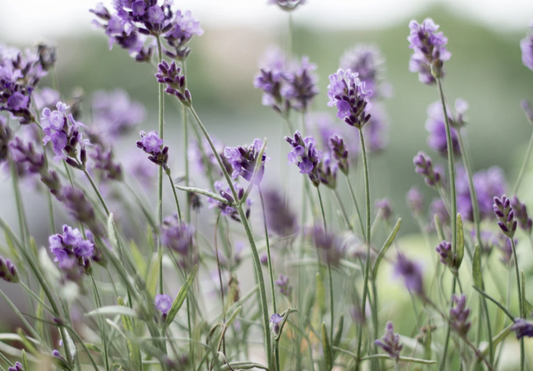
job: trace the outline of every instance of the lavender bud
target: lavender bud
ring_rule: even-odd
[[[87,225],[93,233],[99,235],[103,234],[101,226],[96,219],[94,209],[92,205],[85,197],[84,192],[78,189],[67,186],[63,188],[61,201],[63,202],[74,218],[76,220]]]
[[[515,331],[517,339],[521,339],[524,337],[533,337],[533,323],[532,323],[520,318],[517,318],[511,328],[512,331]]]
[[[440,257],[440,261],[451,269],[455,269],[456,261],[456,256],[453,252],[451,243],[450,243],[446,241],[442,241],[436,248],[435,250],[436,250]]]
[[[158,295],[155,296],[155,306],[158,311],[160,311],[163,318],[166,318],[166,316],[170,310],[172,306],[173,302],[172,298],[169,295],[165,294]]]
[[[376,200],[375,205],[378,210],[379,215],[383,220],[388,221],[389,221],[392,214],[392,210],[389,202],[388,199],[384,199],[380,200]]]
[[[279,287],[280,291],[280,293],[284,295],[285,296],[290,298],[292,291],[293,287],[289,283],[289,277],[282,274],[279,274],[279,278],[275,282],[278,287]]]
[[[385,332],[384,336],[380,339],[374,341],[375,345],[380,347],[393,359],[398,360],[400,356],[400,353],[404,345],[400,343],[400,339],[399,335],[394,333],[393,323],[389,321],[386,325]]]
[[[151,162],[163,167],[163,169],[168,170],[168,147],[163,147],[163,140],[159,136],[158,131],[151,131],[147,133],[140,131],[141,140],[137,142],[137,147],[141,149],[145,152],[150,155],[148,158]]]
[[[316,142],[314,138],[310,137],[302,138],[300,132],[296,131],[293,137],[285,137],[285,140],[292,146],[293,150],[288,155],[289,163],[293,163],[298,166],[301,174],[307,174],[315,187],[319,187],[320,181],[318,170],[318,164],[320,163],[322,156],[322,152],[316,149]]]
[[[232,178],[236,179],[240,176],[250,182],[252,178],[258,159],[260,153],[263,146],[263,141],[256,138],[251,145],[241,146],[243,147],[226,147],[224,150],[224,155],[233,168]],[[267,158],[265,152],[263,152],[261,160],[261,165],[254,181],[254,184],[259,185],[263,178],[265,167],[265,163],[271,159]]]
[[[511,200],[511,204],[513,211],[513,215],[515,214],[519,225],[527,234],[531,234],[533,222],[531,218],[529,218],[527,211],[526,205],[520,202],[516,195]]]
[[[314,243],[318,250],[321,254],[324,261],[334,266],[338,266],[345,253],[345,246],[343,246],[342,241],[339,237],[335,235],[328,231],[324,231],[323,227],[320,225],[315,225],[311,231]]]
[[[20,282],[20,279],[17,268],[12,263],[9,259],[6,260],[2,257],[0,257],[0,278],[7,282],[17,283]]]
[[[21,363],[17,361],[14,366],[8,368],[8,371],[24,371],[23,367]]]
[[[427,185],[431,187],[436,187],[440,185],[441,179],[441,175],[438,171],[434,169],[432,163],[431,158],[421,151],[414,157],[413,162],[415,166],[415,170],[417,173],[422,175]]]
[[[331,152],[337,163],[338,168],[347,176],[349,172],[348,151],[345,145],[343,138],[337,135],[335,135],[330,137],[328,142]]]
[[[498,221],[497,223],[504,234],[510,238],[513,238],[515,232],[517,227],[517,222],[514,218],[514,213],[511,204],[510,200],[504,195],[500,198],[494,196],[494,200],[493,209]]]
[[[450,309],[450,323],[453,329],[462,337],[466,336],[472,324],[468,321],[470,310],[466,306],[466,298],[464,294],[462,294],[458,297],[455,293],[452,297],[452,301],[456,306]]]
[[[280,327],[282,320],[283,322],[283,317],[276,313],[271,316],[270,321],[272,330],[276,336],[277,335],[278,335],[280,331]]]

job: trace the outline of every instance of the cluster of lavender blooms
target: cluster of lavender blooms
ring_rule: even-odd
[[[112,145],[145,118],[144,107],[122,91],[95,93],[92,103],[93,119],[83,124],[79,96],[70,107],[59,100],[59,91],[36,86],[55,62],[55,49],[39,44],[36,54],[0,47],[0,109],[32,132],[25,137],[9,125],[6,116],[0,114],[0,160],[11,167],[20,230],[19,235],[1,218],[0,227],[6,236],[0,247],[13,258],[0,258],[0,278],[22,288],[37,308],[35,317],[15,311],[25,326],[8,339],[20,339],[24,351],[0,357],[11,371],[25,370],[37,359],[51,362],[59,369],[73,371],[89,368],[196,370],[204,365],[210,369],[314,369],[318,362],[321,369],[379,369],[417,363],[448,369],[461,362],[465,368],[495,370],[501,365],[497,352],[520,352],[520,370],[526,370],[524,338],[533,336],[527,281],[523,255],[533,228],[524,197],[517,195],[521,174],[510,198],[503,171],[495,167],[472,173],[463,141],[467,102],[457,99],[453,111],[447,106],[440,80],[444,77],[444,64],[452,55],[446,50],[447,39],[431,19],[410,22],[411,69],[424,84],[438,83],[440,101],[429,106],[426,125],[429,148],[442,156],[460,160],[448,163],[448,172],[422,151],[413,158],[415,170],[437,196],[427,209],[422,192],[413,186],[405,198],[426,239],[435,262],[435,269],[408,252],[409,244],[397,236],[401,225],[388,198],[376,198],[370,183],[368,157],[386,148],[386,121],[380,100],[391,95],[383,77],[383,58],[374,46],[357,46],[343,55],[338,71],[330,75],[326,101],[339,120],[317,120],[310,103],[319,98],[314,64],[279,51],[262,67],[253,84],[263,91],[263,103],[281,114],[291,133],[283,138],[290,146],[289,163],[297,165],[303,182],[300,215],[294,212],[294,185],[287,198],[280,183],[268,185],[274,169],[266,152],[266,141],[255,139],[252,144],[228,147],[210,136],[195,109],[185,70],[191,39],[204,33],[190,11],[174,10],[170,0],[115,0],[111,11],[100,3],[93,10],[112,47],[116,43],[141,61],[158,67],[153,83],[184,107],[184,128],[190,125],[203,136],[181,148],[163,136],[164,106],[159,98],[160,129],[140,131],[140,141],[127,141],[131,149],[137,148],[139,181],[160,174],[157,200],[152,206],[129,185],[128,172],[116,158]],[[25,194],[20,193],[19,176],[37,174],[48,192],[50,231],[47,250],[34,236],[36,231],[26,222]],[[398,313],[380,308],[383,265],[391,266],[392,273],[419,312],[417,321],[397,323]],[[173,180],[169,154],[196,164],[201,180],[186,174]],[[263,334],[264,358],[257,363],[247,360],[250,342]],[[509,272],[508,292],[498,293],[485,281],[490,273],[497,287],[499,269]],[[524,64],[532,69],[532,40],[529,35],[521,43]],[[293,11],[307,2],[303,0],[269,0],[285,11]],[[399,333],[417,333],[415,346],[424,345],[423,359]],[[112,180],[120,191],[111,205],[102,191]],[[73,220],[57,234],[56,217],[65,210]],[[347,180],[352,206],[337,184],[337,172]],[[364,185],[364,197],[352,187],[351,179],[360,177]],[[498,248],[503,266],[496,270],[490,253]],[[253,265],[253,285],[239,285]],[[506,347],[508,333],[514,333],[521,345]],[[353,322],[343,321],[348,306],[356,315]],[[293,130],[293,115],[301,115],[302,127]],[[210,210],[200,210],[200,196],[206,196]],[[171,190],[161,184],[163,170],[168,175]],[[251,215],[252,196],[262,200]],[[172,191],[175,204],[166,202],[166,193]],[[449,287],[439,281],[449,276],[454,282]],[[181,195],[176,190],[188,192],[184,208]],[[9,297],[1,290],[2,298],[15,308]],[[531,109],[525,106],[526,116],[533,122]],[[432,272],[436,276],[430,285],[426,279]],[[383,229],[389,237],[381,238],[378,229]],[[309,123],[312,134],[303,136]],[[334,196],[339,206],[328,204]],[[176,212],[162,215],[175,206]]]

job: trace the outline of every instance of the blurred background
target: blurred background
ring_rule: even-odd
[[[389,123],[387,149],[371,158],[372,198],[390,198],[396,216],[403,216],[402,236],[417,232],[405,203],[405,194],[415,184],[429,197],[435,197],[415,173],[412,159],[419,150],[426,151],[437,163],[445,160],[428,148],[425,125],[428,105],[438,99],[436,87],[420,83],[416,74],[409,72],[408,21],[432,17],[449,39],[448,48],[452,53],[452,59],[444,64],[447,74],[444,80],[445,93],[450,103],[460,97],[469,102],[467,134],[473,166],[476,171],[495,165],[503,168],[510,185],[515,181],[532,129],[528,124],[520,107],[521,99],[533,100],[533,73],[522,64],[519,43],[524,36],[533,17],[533,2],[529,0],[488,1],[484,0],[457,0],[439,1],[417,0],[311,0],[294,12],[294,52],[300,56],[307,55],[317,66],[320,95],[316,97],[312,110],[329,112],[334,118],[334,109],[327,106],[326,88],[329,75],[337,70],[341,54],[358,43],[373,44],[380,48],[385,59],[385,78],[392,88],[392,96],[384,101]],[[268,155],[273,158],[265,179],[272,184],[279,184],[281,175],[290,177],[283,184],[291,184],[302,179],[294,165],[286,166],[283,136],[288,134],[273,109],[261,106],[261,92],[252,87],[262,53],[271,45],[285,47],[287,43],[288,15],[275,6],[266,6],[266,0],[174,0],[175,8],[191,10],[200,21],[205,34],[194,38],[191,45],[192,53],[188,61],[188,84],[193,95],[196,108],[210,132],[227,145],[234,146],[252,142],[254,138],[268,138]],[[135,62],[119,47],[109,50],[106,35],[91,27],[93,0],[35,0],[0,0],[0,43],[23,48],[44,40],[58,47],[57,73],[62,94],[69,96],[80,87],[88,98],[96,90],[125,89],[131,98],[146,105],[146,119],[139,129],[152,130],[157,128],[157,87],[152,66]],[[183,168],[180,110],[167,98],[166,124],[173,174],[179,175]],[[2,216],[16,224],[15,204],[9,197],[2,197]],[[533,203],[533,178],[528,174],[523,183],[521,197],[527,204]],[[41,211],[29,214],[31,226],[42,231],[43,244],[47,234],[47,221],[40,220]],[[46,209],[45,200],[29,193],[26,202],[33,210]],[[0,190],[4,196],[11,193],[9,176],[1,174]],[[136,135],[118,145],[119,152],[126,153],[135,146]],[[288,191],[295,206],[300,200],[301,187],[293,185]],[[51,84],[46,79],[42,86]]]

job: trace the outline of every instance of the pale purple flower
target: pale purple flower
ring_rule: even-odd
[[[308,56],[303,56],[299,65],[294,61],[292,68],[284,74],[285,84],[281,85],[280,93],[290,107],[298,111],[306,111],[314,96],[318,95],[317,82],[317,77],[312,73],[316,69],[316,65],[309,62]]]
[[[441,102],[435,102],[429,106],[427,112],[428,116],[425,127],[429,133],[428,143],[429,147],[435,150],[443,156],[447,156],[447,146],[446,129],[443,110]],[[452,148],[455,155],[460,155],[460,150],[457,132],[452,126],[450,129],[451,132]],[[454,119],[448,111],[448,116],[451,122]]]
[[[447,225],[448,225],[450,221],[450,217],[448,211],[444,202],[441,198],[437,198],[433,199],[429,207],[430,213],[431,218],[433,219],[435,215],[438,217],[442,224]]]
[[[92,160],[94,169],[99,169],[102,179],[109,180],[115,180],[120,181],[123,179],[123,175],[122,168],[120,164],[114,161],[114,156],[113,151],[109,148],[104,148],[100,145],[95,145],[93,150],[89,154]]]
[[[322,258],[326,263],[334,266],[338,266],[345,253],[345,248],[340,237],[328,231],[325,231],[321,225],[315,225],[311,231],[312,238],[315,245],[320,253]]]
[[[238,147],[226,147],[224,150],[224,155],[233,168],[232,178],[236,179],[240,176],[250,182],[252,178],[260,152],[263,146],[263,141],[256,138],[251,145],[247,145]],[[265,152],[263,152],[261,160],[261,165],[254,180],[254,184],[259,185],[263,179],[265,168],[265,163],[271,159],[267,158]]]
[[[272,331],[277,335],[279,334],[281,322],[283,321],[283,317],[276,313],[271,316],[270,321],[272,327]]]
[[[158,71],[155,75],[158,82],[166,85],[165,92],[170,95],[176,96],[182,104],[189,107],[192,103],[192,99],[190,91],[186,87],[186,79],[180,68],[174,61],[169,65],[164,59],[158,66]]]
[[[400,336],[394,333],[393,323],[389,321],[386,325],[385,332],[384,336],[380,339],[374,341],[375,345],[380,347],[393,359],[398,360],[400,356],[400,353],[404,345],[400,343]]]
[[[438,169],[434,168],[432,162],[431,158],[421,151],[414,157],[413,162],[415,166],[415,171],[423,177],[427,185],[431,187],[436,187],[440,185],[442,176]]]
[[[13,283],[17,283],[21,280],[20,279],[17,268],[15,266],[9,259],[5,259],[2,257],[0,257],[0,279],[4,280],[4,281]]]
[[[450,309],[450,323],[453,329],[462,337],[466,337],[467,334],[471,326],[471,324],[468,319],[470,313],[470,309],[466,308],[466,298],[464,294],[458,296],[454,294],[452,297],[452,302],[456,305]]]
[[[378,211],[381,218],[386,221],[390,221],[390,218],[392,214],[392,209],[390,203],[388,199],[385,198],[380,200],[376,200],[375,204],[376,208]]]
[[[152,166],[146,166],[145,157],[143,153],[137,150],[133,150],[128,152],[121,161],[124,167],[125,174],[128,174],[132,176],[137,179],[137,180],[145,190],[149,190],[155,183],[157,176],[158,171],[156,167]]]
[[[59,267],[67,271],[73,270],[77,266],[87,273],[91,266],[91,259],[95,252],[95,248],[93,242],[85,239],[79,229],[71,227],[67,225],[63,225],[63,233],[50,236],[49,239],[49,246],[50,250],[55,256],[55,261],[58,262]]]
[[[402,278],[404,281],[406,288],[411,292],[418,295],[424,295],[423,285],[422,266],[420,263],[411,260],[401,253],[398,253],[397,260],[394,266],[394,273],[395,277]]]
[[[410,43],[410,48],[414,50],[414,54],[411,58],[409,68],[410,72],[418,72],[420,81],[427,84],[431,84],[435,82],[435,78],[439,78],[443,76],[444,72],[443,67],[443,62],[450,59],[451,53],[447,50],[445,46],[448,40],[441,32],[437,32],[439,26],[434,23],[432,19],[428,18],[421,24],[413,20],[409,23],[410,35],[407,39]]]
[[[275,283],[279,288],[281,294],[290,298],[292,291],[293,287],[289,283],[289,277],[285,275],[281,274],[279,274],[279,276],[277,280],[275,280]]]
[[[173,58],[184,60],[189,55],[190,51],[187,46],[194,35],[200,36],[203,35],[204,31],[200,26],[200,22],[194,17],[190,11],[183,12],[179,9],[175,15],[172,28],[164,35],[168,45],[174,48],[173,53],[167,50],[166,54]]]
[[[33,99],[37,110],[41,110],[45,108],[51,108],[55,107],[60,100],[60,96],[59,92],[53,89],[48,87],[44,87],[39,91],[35,91],[33,94]]]
[[[370,97],[373,93],[366,89],[366,84],[358,79],[358,74],[348,69],[346,71],[339,69],[336,73],[329,76],[328,95],[329,99],[328,106],[335,106],[338,112],[337,117],[343,120],[349,125],[361,128],[369,121],[371,116],[367,112],[370,108]]]
[[[110,92],[100,91],[96,91],[92,96],[92,113],[93,121],[99,133],[101,133],[103,138],[108,139],[110,143],[121,136],[130,132],[134,126],[142,122],[145,117],[145,108],[141,103],[131,100],[127,93],[123,90],[118,89]]]
[[[23,367],[21,363],[17,361],[14,366],[8,368],[8,371],[24,371]]]
[[[278,187],[274,188],[271,188],[264,191],[265,205],[265,210],[267,221],[268,231],[283,237],[293,235],[298,232],[298,226],[295,213],[290,207],[289,200],[283,196]]]
[[[169,149],[167,145],[163,147],[163,140],[159,136],[158,131],[151,131],[147,133],[143,131],[140,132],[141,140],[137,142],[137,147],[141,149],[145,152],[150,155],[148,159],[152,162],[163,167],[167,172],[168,168],[168,153]]]
[[[340,60],[340,68],[344,70],[350,70],[358,74],[359,79],[366,84],[366,88],[373,92],[372,98],[380,97],[384,95],[381,91],[380,86],[384,69],[384,60],[378,47],[374,45],[370,45],[358,44],[344,53]]]
[[[332,189],[336,189],[336,179],[337,175],[338,165],[331,152],[326,152],[323,156],[321,161],[318,165],[318,174],[320,181],[320,183]]]
[[[175,251],[184,256],[187,256],[193,247],[194,241],[194,235],[195,231],[194,227],[182,221],[178,220],[177,215],[173,215],[165,218],[161,227],[161,242],[167,247]]]
[[[407,194],[406,197],[407,204],[411,211],[416,215],[421,215],[423,210],[424,204],[424,200],[423,195],[417,187],[412,187]]]
[[[525,66],[531,70],[533,70],[533,32],[530,32],[525,38],[521,40],[520,45],[521,50],[522,54],[522,61]],[[533,30],[533,23],[532,21],[531,27]]]
[[[162,315],[167,315],[170,310],[172,306],[173,301],[171,297],[169,295],[165,294],[157,294],[155,298],[155,303],[156,309],[162,313]]]
[[[322,156],[322,152],[316,149],[316,143],[314,138],[308,137],[303,138],[299,131],[296,131],[293,137],[286,136],[285,139],[292,147],[292,151],[288,155],[289,163],[293,163],[298,166],[301,174],[307,174],[309,178],[316,187],[320,185],[320,180],[318,172],[318,164],[320,163]]]
[[[227,200],[227,203],[223,202],[210,198],[208,198],[209,208],[219,208],[224,216],[228,216],[236,221],[241,222],[239,214],[237,210],[234,206],[235,204],[235,200],[229,186],[224,186],[224,183],[220,181],[216,181],[214,184],[215,189],[221,196]],[[234,183],[233,185],[236,192],[239,201],[242,200],[245,194],[244,188],[238,183]],[[252,199],[249,196],[246,200],[246,205],[245,214],[246,218],[249,218],[251,210],[251,206],[253,203]]]

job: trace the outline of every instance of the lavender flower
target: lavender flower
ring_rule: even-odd
[[[394,333],[393,323],[389,321],[386,325],[385,332],[384,336],[380,339],[374,341],[375,345],[380,347],[393,359],[398,360],[400,356],[400,353],[404,345],[400,343],[400,339],[399,335]]]
[[[280,331],[280,327],[282,320],[283,322],[283,317],[276,313],[271,316],[270,321],[272,327],[272,331],[273,331],[275,335],[278,335]]]
[[[466,306],[466,298],[464,294],[462,294],[458,297],[455,293],[452,297],[452,301],[456,306],[450,309],[450,323],[453,329],[462,337],[466,336],[472,324],[468,321],[470,310]]]
[[[392,209],[389,200],[385,198],[386,199],[376,200],[375,205],[381,218],[386,221],[390,221],[390,218],[392,214]]]
[[[432,19],[428,18],[421,24],[413,20],[409,23],[410,35],[407,39],[410,43],[410,48],[415,51],[411,58],[409,68],[410,72],[418,72],[420,81],[426,84],[430,84],[435,83],[435,79],[443,77],[444,73],[443,66],[443,62],[450,59],[451,53],[447,50],[445,46],[448,40],[441,32],[436,32],[440,27],[434,23]]]
[[[321,225],[315,225],[311,231],[313,240],[315,245],[322,256],[322,258],[326,263],[334,266],[338,266],[345,253],[345,247],[343,246],[341,238],[328,231],[325,231]]]
[[[0,278],[7,282],[17,283],[20,282],[20,279],[17,268],[15,266],[9,259],[5,259],[2,257],[0,257]]]
[[[498,221],[498,225],[504,234],[509,238],[513,238],[515,232],[517,227],[517,220],[514,219],[514,212],[509,199],[504,195],[500,198],[494,196],[494,203],[493,208]]]
[[[295,214],[291,208],[287,199],[283,197],[283,196],[278,188],[271,188],[264,191],[265,205],[265,210],[267,221],[268,230],[280,236],[287,236],[295,234],[298,229],[298,227]]]
[[[190,106],[192,103],[192,99],[190,91],[186,87],[186,80],[185,75],[181,73],[181,69],[174,61],[169,65],[164,59],[158,66],[158,71],[155,76],[160,84],[166,84],[165,93],[176,96],[180,101],[180,102],[186,106]]]
[[[293,287],[289,283],[289,277],[285,275],[281,274],[279,274],[279,278],[275,282],[278,287],[279,287],[280,291],[281,294],[290,298],[292,291]]]
[[[506,188],[505,183],[505,177],[501,168],[497,167],[492,167],[484,171],[479,171],[473,175],[473,182],[477,197],[480,215],[481,219],[494,219],[493,206],[493,197],[503,194]],[[458,167],[456,177],[457,204],[459,212],[468,220],[473,221],[473,210],[469,185],[468,176],[462,167]]]
[[[433,167],[432,163],[431,158],[421,151],[414,157],[413,162],[415,166],[415,170],[417,173],[422,175],[427,185],[431,187],[438,187],[441,183],[441,175],[438,170]]]
[[[339,69],[336,74],[329,75],[330,84],[328,86],[328,96],[330,100],[327,106],[334,106],[338,109],[337,117],[344,120],[349,125],[361,128],[369,121],[371,116],[366,110],[370,108],[370,104],[369,99],[372,94],[371,90],[367,92],[365,83],[360,81],[357,74],[349,70],[345,70]]]
[[[81,127],[85,127],[85,125],[74,120],[72,114],[67,114],[70,107],[64,103],[58,102],[56,106],[57,110],[52,111],[46,107],[42,112],[42,125],[45,135],[43,139],[43,144],[52,143],[56,161],[65,160],[70,165],[76,168],[85,165],[84,157],[85,147],[90,144],[89,140],[83,139],[80,130]],[[80,146],[80,158],[81,164],[77,162],[78,152],[78,143]]]
[[[161,227],[161,241],[167,248],[171,249],[184,256],[187,256],[193,247],[194,239],[194,227],[182,221],[178,220],[177,215],[173,215],[165,218]]]
[[[196,141],[192,141],[189,146],[188,159],[198,168],[199,172],[206,174],[209,177],[218,177],[223,175],[223,174],[216,157],[211,148],[211,147],[206,139],[204,139],[201,144]],[[232,166],[224,155],[225,146],[217,139],[212,137],[212,140],[217,153],[222,161],[225,168],[228,173],[232,172],[233,170]]]
[[[428,118],[426,122],[426,128],[429,133],[428,144],[429,146],[443,156],[447,156],[447,149],[446,126],[444,119],[444,115],[441,103],[439,102],[435,102],[428,107]],[[452,148],[455,155],[460,155],[460,149],[457,132],[454,128],[450,128],[451,134]],[[448,112],[449,121],[453,120],[450,113]]]
[[[414,262],[409,259],[404,255],[402,253],[398,253],[397,261],[394,266],[394,276],[403,278],[403,279],[406,286],[409,291],[415,294],[423,296],[424,295],[423,286],[422,267],[420,263]]]
[[[127,153],[121,161],[124,166],[124,173],[132,176],[137,179],[137,180],[145,190],[149,190],[154,184],[157,176],[157,168],[154,166],[146,166],[144,153],[141,152],[135,149]]]
[[[155,298],[155,305],[157,310],[160,311],[163,316],[166,316],[170,310],[172,306],[173,301],[171,297],[169,295],[165,294],[157,294]]]
[[[533,124],[533,109],[530,104],[527,100],[522,100],[521,105],[524,112],[528,121]]]
[[[456,263],[456,254],[453,253],[451,243],[450,243],[446,241],[442,241],[436,248],[435,250],[436,250],[440,257],[440,261],[445,265],[452,269],[455,269]]]
[[[340,59],[340,68],[344,70],[350,70],[358,74],[359,79],[364,82],[367,88],[373,92],[373,99],[384,94],[378,89],[384,68],[384,60],[378,47],[374,45],[366,45],[360,44],[346,51]]]
[[[307,0],[268,0],[266,4],[273,5],[278,5],[282,10],[287,11],[291,11],[295,9],[300,5],[304,5],[305,4]]]
[[[288,155],[289,163],[295,163],[300,169],[300,173],[307,174],[309,178],[316,187],[320,185],[320,180],[318,172],[318,164],[320,163],[322,156],[322,152],[316,149],[316,143],[314,138],[310,137],[303,138],[298,130],[296,131],[293,138],[285,136],[285,140],[292,146],[293,150]]]
[[[92,241],[84,239],[79,229],[71,227],[67,225],[63,225],[63,234],[57,234],[49,237],[49,245],[50,251],[56,256],[55,260],[61,269],[66,272],[68,278],[77,282],[83,273],[89,273],[91,268],[91,259],[96,251]]]
[[[242,147],[226,147],[224,151],[224,155],[233,168],[232,178],[236,179],[240,176],[251,182],[259,155],[263,146],[263,141],[256,138],[251,145],[247,145]],[[271,159],[267,158],[265,153],[263,152],[261,160],[261,164],[253,184],[259,185],[263,179],[265,167],[265,163]]]
[[[33,99],[35,106],[39,111],[45,108],[53,109],[60,100],[60,96],[59,92],[55,90],[48,87],[44,87],[39,91],[35,91],[33,94]]]
[[[527,209],[525,204],[521,203],[517,196],[514,196],[511,200],[511,206],[514,212],[519,225],[526,233],[531,234],[533,223],[532,219],[528,216]]]
[[[113,153],[111,149],[105,149],[99,145],[94,146],[94,151],[91,151],[89,155],[92,159],[94,163],[94,168],[100,170],[102,174],[102,179],[107,179],[121,181],[123,178],[122,168],[120,164],[115,162],[113,158],[114,157]]]
[[[317,79],[313,72],[316,68],[315,64],[309,62],[308,57],[304,56],[299,65],[294,63],[292,70],[285,74],[284,77],[286,82],[282,87],[280,92],[283,97],[289,104],[291,108],[304,113],[314,97],[318,94],[317,83]]]
[[[79,189],[68,186],[65,186],[62,191],[61,199],[75,220],[86,224],[92,232],[98,235],[102,235],[102,229],[96,218],[94,209],[92,205],[86,198],[84,192]]]
[[[187,46],[194,35],[200,36],[203,35],[204,31],[200,26],[200,22],[194,17],[190,11],[183,12],[179,9],[175,15],[173,23],[173,28],[165,34],[165,38],[169,46],[171,46],[175,51],[170,51],[166,50],[165,53],[170,57],[175,59],[184,60],[189,56],[190,50]]]
[[[416,187],[412,187],[407,194],[406,197],[407,204],[411,211],[414,215],[421,215],[424,205],[424,201],[423,196],[419,189]]]
[[[8,371],[24,371],[23,367],[21,363],[17,361],[14,366],[8,368]]]
[[[267,253],[264,253],[260,255],[260,261],[261,265],[268,267],[268,257]]]
[[[233,196],[230,187],[225,187],[221,181],[216,181],[214,184],[215,188],[220,194],[224,198],[229,202],[225,203],[214,199],[208,198],[209,208],[213,208],[216,207],[220,209],[223,215],[230,217],[236,221],[241,222],[239,214],[237,210],[234,206],[236,201]],[[233,185],[236,192],[238,198],[237,202],[241,202],[244,196],[245,192],[243,187],[237,183],[234,183]],[[251,210],[251,206],[253,202],[249,196],[246,200],[246,207],[245,214],[246,218],[249,218]]]
[[[163,140],[159,136],[158,131],[151,131],[147,133],[140,131],[141,140],[137,142],[137,147],[143,150],[150,155],[148,159],[157,165],[162,166],[165,171],[169,171],[168,164],[168,146],[163,146]]]
[[[525,66],[531,70],[533,70],[533,32],[530,32],[525,38],[521,40],[520,45],[521,50],[522,54],[522,61]],[[531,27],[533,30],[533,23],[532,21]]]
[[[533,337],[533,323],[532,323],[520,318],[517,318],[511,328],[512,331],[515,331],[517,339],[521,339],[524,337]]]
[[[337,161],[337,165],[340,170],[348,177],[349,171],[348,151],[346,148],[343,138],[337,135],[329,137],[329,146],[331,150],[332,155]]]
[[[437,216],[442,223],[444,225],[448,225],[450,222],[450,218],[449,213],[444,202],[441,198],[436,198],[432,200],[432,201],[429,208],[430,210],[430,215],[433,216]]]
[[[4,116],[0,116],[0,163],[4,161],[8,158],[9,152],[9,144],[13,136],[13,132],[7,124],[7,120]]]
[[[98,91],[92,94],[92,111],[93,121],[99,133],[106,139],[110,141],[116,140],[121,136],[129,133],[134,126],[142,122],[145,116],[145,107],[140,103],[135,101],[131,101],[127,93],[123,90],[118,89],[110,92]]]
[[[318,166],[318,175],[321,183],[328,187],[332,189],[336,189],[336,181],[338,165],[332,158],[331,153],[327,152],[323,156],[321,161]]]

